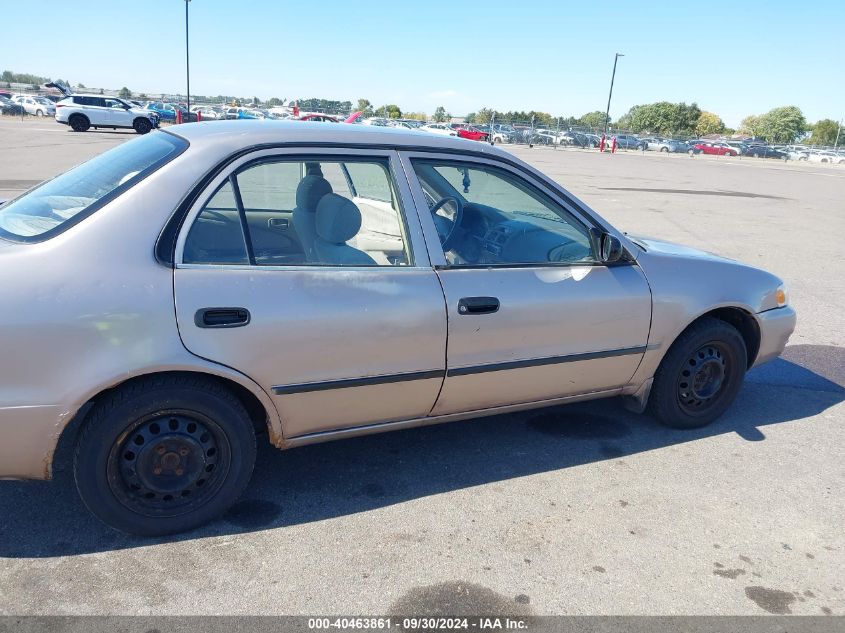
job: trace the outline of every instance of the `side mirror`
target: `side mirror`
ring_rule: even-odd
[[[619,239],[616,237],[608,233],[604,233],[601,237],[600,242],[600,256],[602,263],[607,264],[614,263],[620,260],[625,252]]]

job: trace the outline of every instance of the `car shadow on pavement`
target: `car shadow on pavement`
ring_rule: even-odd
[[[732,432],[749,441],[765,440],[765,425],[806,420],[845,400],[845,349],[839,347],[799,345],[788,347],[783,357],[750,373],[736,403],[720,420],[704,429],[681,431],[664,428],[648,417],[628,413],[617,399],[583,403],[350,439],[284,451],[276,450],[260,435],[257,468],[244,497],[225,516],[205,528],[167,538],[149,539],[126,536],[103,526],[89,514],[77,496],[71,472],[69,442],[63,444],[56,455],[54,482],[0,482],[0,557],[35,558],[74,555],[284,527],[353,514],[449,491],[611,459]]]

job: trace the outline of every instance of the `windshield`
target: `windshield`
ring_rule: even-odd
[[[37,242],[53,237],[89,215],[156,169],[181,153],[189,145],[184,139],[159,131],[125,143],[41,185],[0,208],[0,237],[20,242]]]

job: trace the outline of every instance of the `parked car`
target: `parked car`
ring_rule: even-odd
[[[196,113],[192,113],[188,111],[176,104],[154,101],[156,102],[150,102],[145,105],[145,109],[153,112],[157,114],[160,120],[171,122],[177,122],[177,112],[181,113],[182,122],[194,122],[197,120]]]
[[[488,140],[489,134],[472,126],[463,126],[456,129],[457,135],[461,138],[465,138],[471,140],[484,142]]]
[[[710,155],[731,156],[738,156],[738,150],[724,143],[702,142],[697,142],[688,150],[690,154],[699,154],[701,153]]]
[[[765,145],[753,145],[745,148],[743,155],[758,158],[772,158],[784,160],[788,160],[789,156],[787,153]]]
[[[297,120],[301,121],[320,122],[328,122],[335,123],[339,122],[339,119],[333,116],[317,113],[307,114],[299,117]]]
[[[494,143],[511,143],[516,142],[517,133],[514,127],[508,124],[494,124],[492,127],[492,139]]]
[[[191,112],[199,114],[202,120],[216,120],[226,118],[223,112],[220,108],[212,106],[195,106],[191,108]]]
[[[675,153],[686,152],[690,149],[687,143],[678,140],[655,137],[656,138],[640,139],[641,143],[645,143],[647,150],[656,151],[667,153]]]
[[[815,162],[829,164],[845,164],[845,156],[836,153],[832,151],[816,150],[808,153],[807,158],[808,162]]]
[[[124,128],[134,129],[138,134],[145,134],[158,127],[159,120],[157,114],[142,108],[138,108],[127,102],[116,97],[105,97],[100,95],[80,94],[76,94],[63,98],[56,106],[55,120],[59,123],[70,126],[74,132],[84,132],[90,129],[109,128],[113,129]]]
[[[623,134],[615,135],[617,142],[617,148],[637,150],[642,150],[646,145],[642,140],[635,136]]]
[[[50,116],[54,116],[56,111],[55,104],[45,99],[29,95],[16,95],[12,100],[22,106],[27,113],[39,117]]]
[[[128,141],[0,207],[0,281],[5,309],[0,318],[0,478],[49,478],[57,441],[75,444],[73,473],[83,502],[96,516],[113,528],[141,535],[163,535],[193,528],[222,514],[249,484],[256,456],[256,428],[267,428],[271,443],[285,449],[327,440],[588,399],[621,396],[636,411],[648,410],[661,423],[684,430],[710,424],[732,405],[747,370],[779,356],[797,322],[781,280],[768,272],[702,251],[622,233],[544,174],[495,146],[479,152],[462,139],[356,126],[304,126],[294,122],[220,122],[214,125],[183,125]],[[33,289],[61,289],[61,307]]]
[[[0,96],[0,114],[20,116],[26,113],[22,105],[11,100],[3,96]]]
[[[795,147],[787,148],[786,152],[790,160],[803,161],[808,161],[809,150],[805,148]]]
[[[419,130],[443,136],[450,136],[457,137],[457,131],[452,128],[448,125],[441,123],[433,123],[422,126]]]

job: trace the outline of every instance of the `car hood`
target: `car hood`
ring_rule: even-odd
[[[649,252],[658,253],[663,255],[676,256],[685,258],[700,259],[715,261],[738,263],[734,260],[715,254],[672,242],[663,241],[648,237],[628,235],[629,239],[642,246]]]

